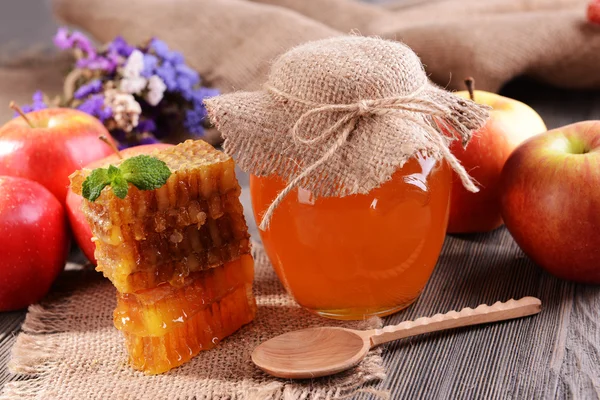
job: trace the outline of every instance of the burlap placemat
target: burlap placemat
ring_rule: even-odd
[[[30,379],[7,383],[0,398],[4,400],[25,399],[145,399],[286,399],[339,399],[364,390],[386,398],[386,393],[374,390],[366,384],[385,378],[385,374],[382,364],[381,349],[371,351],[360,365],[349,371],[329,378],[301,381],[282,380],[268,376],[253,365],[250,358],[252,349],[266,339],[288,331],[307,327],[328,325],[354,327],[367,329],[381,326],[381,319],[355,322],[340,322],[323,319],[300,308],[285,291],[277,279],[262,249],[256,244],[254,252],[256,266],[255,291],[258,307],[255,320],[224,341],[215,349],[203,352],[188,363],[163,375],[148,376],[129,368],[121,334],[113,327],[112,314],[115,304],[115,290],[111,283],[93,270],[66,271],[66,279],[62,279],[64,286],[54,291],[53,297],[43,304],[31,306],[14,347],[9,367],[12,372],[27,375]]]

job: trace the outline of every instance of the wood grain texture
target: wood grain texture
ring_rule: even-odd
[[[528,316],[541,312],[541,303],[539,299],[528,296],[517,300],[512,299],[505,302],[497,302],[492,305],[483,304],[475,308],[466,307],[459,311],[451,311],[444,314],[439,313],[431,317],[421,317],[413,321],[405,321],[397,325],[388,325],[383,328],[368,332],[367,335],[372,345],[375,346],[408,337],[428,333],[450,329],[506,320]]]
[[[363,331],[358,331],[337,327],[318,327],[289,332],[270,339],[260,344],[252,353],[252,359],[255,364],[264,371],[274,376],[286,379],[308,379],[330,375],[347,370],[359,364],[367,354],[371,346],[369,335],[363,335]]]
[[[0,313],[0,386],[3,386],[5,382],[9,380],[11,377],[6,371],[6,365],[10,358],[10,351],[16,337],[16,335],[25,317],[25,313],[21,311],[14,312]]]
[[[389,325],[380,329],[364,330],[356,330],[332,326],[316,327],[288,332],[270,339],[257,346],[252,353],[252,360],[260,369],[274,376],[286,379],[309,379],[331,375],[347,370],[359,364],[366,356],[370,348],[408,337],[445,330],[530,316],[541,312],[541,301],[533,297],[525,297],[518,300],[512,299],[505,302],[497,302],[490,306],[483,304],[475,308],[466,307],[459,311],[453,311],[428,317],[421,317],[413,321],[405,321],[397,325]]]

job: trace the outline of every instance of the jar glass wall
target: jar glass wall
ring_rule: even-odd
[[[279,278],[287,290],[302,307],[324,316],[339,319],[362,319],[367,317],[388,315],[408,306],[419,296],[431,274],[441,251],[447,226],[452,173],[446,164],[429,158],[419,157],[409,161],[393,175],[392,179],[365,195],[352,195],[341,198],[331,197],[316,198],[312,193],[300,188],[289,193],[274,212],[268,229],[260,232],[265,249]],[[287,183],[275,176],[261,177],[251,176],[250,185],[254,213],[257,222]]]

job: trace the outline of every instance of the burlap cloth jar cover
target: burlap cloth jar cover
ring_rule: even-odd
[[[288,181],[288,185],[275,200],[262,218],[261,229],[266,229],[274,210],[287,193],[299,185],[319,196],[343,196],[367,193],[390,179],[393,173],[410,158],[420,153],[447,161],[470,191],[478,190],[460,163],[448,150],[449,140],[456,138],[467,144],[473,131],[481,127],[488,117],[488,108],[458,97],[430,83],[416,54],[408,47],[398,42],[359,36],[343,36],[305,43],[281,55],[273,64],[262,91],[233,93],[206,100],[209,117],[224,136],[224,150],[234,157],[241,168],[257,176],[277,175]]]

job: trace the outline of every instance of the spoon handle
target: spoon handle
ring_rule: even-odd
[[[525,297],[518,300],[512,299],[506,302],[497,302],[490,306],[483,304],[474,309],[470,308],[465,308],[460,311],[451,311],[445,314],[437,314],[431,317],[425,317],[419,318],[413,321],[406,321],[394,326],[387,326],[381,329],[377,329],[365,332],[370,336],[371,346],[372,347],[388,342],[407,337],[442,330],[511,319],[532,315],[541,311],[541,301],[533,297]]]

